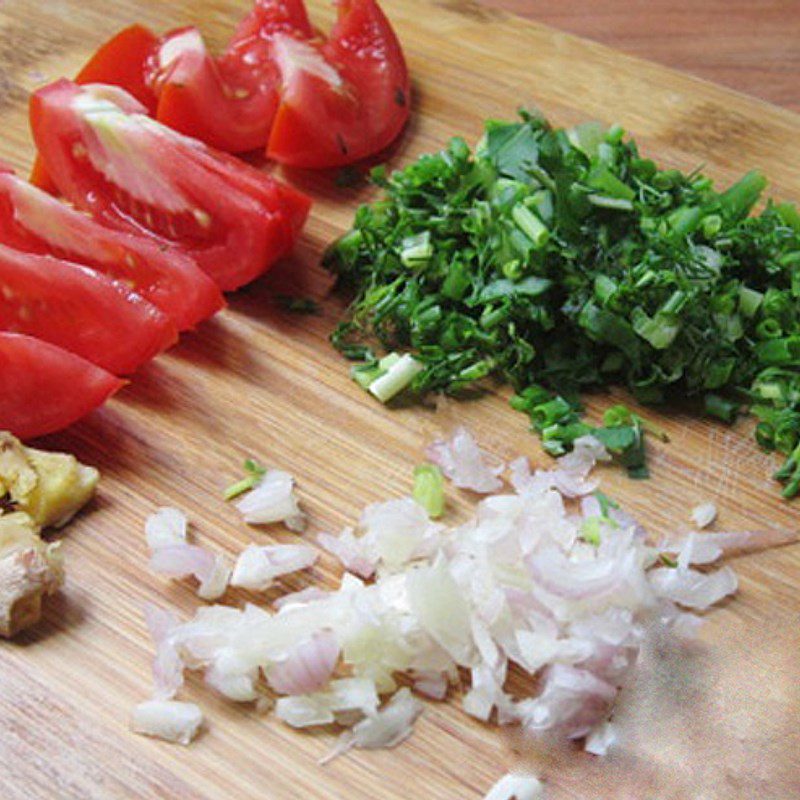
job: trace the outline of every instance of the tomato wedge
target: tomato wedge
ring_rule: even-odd
[[[99,367],[54,345],[26,335],[0,332],[0,429],[7,430],[21,439],[28,439],[61,430],[87,414],[123,386],[125,382]]]
[[[78,84],[100,83],[114,85],[124,89],[146,107],[148,114],[155,115],[157,105],[157,98],[147,78],[152,70],[151,66],[160,42],[157,36],[144,26],[135,24],[122,30],[101,46],[79,72],[75,79]],[[31,173],[29,182],[51,194],[56,194],[57,190],[40,160],[36,158]]]
[[[175,342],[177,334],[174,324],[164,313],[122,284],[88,268],[49,256],[21,252],[0,244],[0,330],[35,336],[64,348],[115,374],[128,374]]]
[[[403,53],[394,31],[375,0],[339,0],[338,19],[327,41],[321,44],[301,41],[284,34],[273,37],[273,55],[281,73],[282,97],[271,131],[267,149],[267,156],[287,165],[305,168],[324,168],[341,166],[366,158],[386,148],[399,135],[409,116],[410,80]]]
[[[302,0],[257,0],[254,8],[240,24],[229,46],[219,59],[214,59],[207,51],[200,33],[195,27],[173,31],[164,38],[152,63],[151,83],[158,95],[157,119],[174,129],[200,139],[217,149],[237,153],[265,147],[279,101],[280,74],[270,52],[272,39],[278,32],[302,40],[315,36]]]
[[[174,131],[147,117],[142,106],[119,89],[93,85],[81,87],[64,79],[37,91],[31,98],[31,128],[43,163],[63,196],[110,227],[148,236],[162,247],[188,253],[222,290],[231,290],[254,279],[290,251],[308,213],[311,199],[257,170]]]
[[[121,281],[170,316],[179,331],[189,329],[224,307],[224,300],[216,284],[190,259],[177,251],[163,252],[155,242],[141,236],[111,229],[23,181],[0,163],[0,242],[18,250],[57,256],[76,263],[87,265],[111,278]]]

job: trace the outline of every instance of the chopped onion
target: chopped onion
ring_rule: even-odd
[[[736,592],[739,584],[735,574],[728,566],[715,572],[706,574],[692,569],[657,568],[650,571],[649,580],[659,596],[667,599],[686,607],[703,610],[718,602],[725,597]]]
[[[145,524],[145,533],[148,546],[152,551],[166,546],[186,544],[188,522],[185,514],[177,509],[169,507],[158,508],[154,514],[148,517]]]
[[[503,472],[505,467],[502,463],[489,466],[486,455],[478,446],[471,434],[464,427],[458,427],[449,441],[437,440],[430,445],[426,452],[428,458],[440,467],[445,476],[457,487],[469,489],[479,493],[488,493],[496,491],[503,485],[498,476]]]
[[[236,562],[231,580],[231,585],[256,591],[263,591],[271,586],[275,578],[310,567],[316,562],[318,555],[313,549],[300,545],[280,545],[262,546],[250,545],[242,552]]]
[[[209,600],[218,599],[226,590],[230,573],[223,557],[195,545],[185,544],[161,546],[152,552],[150,566],[152,571],[178,578],[193,576],[200,582],[198,594],[201,598]]]
[[[656,548],[632,516],[585,494],[593,485],[589,470],[608,455],[600,443],[586,436],[555,470],[532,472],[523,458],[509,465],[514,492],[482,498],[472,519],[452,528],[433,522],[411,497],[368,505],[354,530],[348,528],[338,537],[321,533],[317,542],[339,558],[346,570],[337,590],[306,589],[282,597],[273,608],[205,606],[182,625],[163,612],[150,611],[147,618],[158,651],[153,670],[158,698],[172,697],[182,684],[184,669],[203,670],[208,684],[236,702],[257,701],[261,675],[280,696],[275,706],[276,715],[294,728],[338,723],[348,727],[330,757],[357,748],[392,746],[408,736],[421,707],[407,688],[398,689],[397,675],[409,677],[416,692],[439,700],[462,673],[472,676],[463,700],[464,711],[480,719],[520,725],[533,734],[553,733],[568,738],[585,738],[589,752],[603,753],[614,739],[606,721],[650,628],[683,635],[695,628],[700,618],[681,609],[704,609],[736,590],[736,577],[729,568],[700,573],[690,565],[715,561],[725,550],[751,542],[735,534],[691,534]],[[312,565],[317,553],[300,545],[250,546],[239,556],[233,576],[234,585],[263,591],[277,576]],[[434,446],[443,471],[462,485],[499,488],[498,469],[486,465],[475,441],[461,428],[452,441]],[[183,542],[156,548],[153,565],[170,574],[192,574],[212,582],[216,561],[212,554]],[[273,473],[270,504],[291,505],[291,479],[284,473]],[[510,666],[534,677],[528,696],[511,697],[506,680]],[[379,695],[390,696],[379,711]]]
[[[517,773],[508,773],[496,783],[485,796],[483,800],[544,800],[544,788],[540,781],[532,775]]]
[[[447,678],[443,673],[427,672],[417,675],[413,685],[414,691],[431,699],[442,700],[446,697],[449,685]]]
[[[325,763],[352,748],[369,749],[391,748],[398,745],[411,735],[414,722],[423,710],[422,704],[414,698],[409,689],[404,687],[395,693],[391,700],[381,709],[369,715],[342,735],[333,751],[321,763]]]
[[[340,649],[334,634],[329,631],[323,631],[298,644],[289,651],[285,660],[278,663],[268,671],[268,680],[273,690],[281,694],[294,695],[305,695],[321,690],[329,682],[338,661]]]
[[[712,563],[725,554],[732,552],[752,552],[793,543],[800,541],[800,532],[780,529],[735,532],[691,533],[685,536],[670,537],[660,544],[659,549],[664,552],[680,553],[687,564],[705,564]]]
[[[545,669],[542,692],[536,698],[519,702],[517,708],[523,726],[531,732],[557,730],[569,738],[579,738],[585,736],[598,724],[604,720],[617,694],[617,689],[588,670],[557,663]]]
[[[715,519],[717,515],[717,510],[716,505],[710,502],[706,502],[697,506],[692,509],[691,516],[694,523],[700,528],[704,528],[711,524]]]
[[[231,572],[223,556],[214,554],[198,546],[187,543],[187,531],[188,523],[185,513],[173,508],[161,508],[146,521],[145,532],[148,545],[151,551],[150,568],[155,572],[178,578],[193,576],[199,581],[198,596],[210,601],[220,598],[226,591]]]
[[[131,719],[131,728],[133,732],[166,740],[187,746],[196,736],[203,721],[203,715],[198,706],[192,703],[164,700],[152,700],[141,703],[134,708]]]
[[[278,470],[268,470],[253,489],[246,494],[235,506],[242,514],[245,521],[251,524],[265,524],[284,522],[291,530],[302,531],[305,526],[305,519],[293,491],[294,479],[288,473]]]
[[[373,682],[367,679],[351,678],[332,681],[327,691],[307,695],[283,697],[278,699],[275,710],[277,716],[292,727],[300,728],[333,723],[339,714],[356,712],[362,717],[375,714],[378,703],[378,696]]]
[[[258,668],[244,668],[240,669],[223,659],[219,659],[209,667],[205,674],[206,683],[224,696],[236,702],[248,702],[258,699],[258,694],[256,687],[258,676]]]
[[[198,596],[202,599],[211,601],[219,598],[226,592],[231,575],[231,569],[228,565],[224,557],[220,555],[216,555],[210,572],[201,574],[196,576],[200,582],[197,592]]]
[[[585,751],[598,756],[605,756],[610,748],[615,744],[617,739],[615,730],[611,723],[606,721],[597,726],[586,738]]]
[[[325,599],[331,594],[317,587],[307,587],[307,588],[285,595],[275,600],[274,603],[276,610],[280,610],[286,607],[302,605],[311,602]]]
[[[178,620],[173,613],[159,608],[149,603],[145,607],[145,619],[151,638],[155,644],[156,650],[152,665],[152,671],[154,683],[154,698],[164,700],[173,698],[184,682],[184,665],[178,653],[171,640],[171,634],[178,626]]]
[[[378,556],[367,552],[366,544],[355,537],[352,528],[347,528],[338,537],[331,534],[321,533],[317,536],[317,543],[328,552],[337,558],[344,568],[350,572],[366,579],[371,578],[377,568]]]
[[[379,564],[391,572],[399,571],[413,561],[431,556],[438,548],[442,526],[430,520],[424,508],[410,497],[369,505],[364,511],[359,522],[360,535],[356,537],[352,529],[345,529],[339,537],[323,533],[316,540],[325,549],[338,558],[345,568],[363,578],[371,577]]]

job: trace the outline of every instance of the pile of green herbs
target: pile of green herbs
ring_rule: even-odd
[[[352,230],[329,249],[324,262],[355,295],[348,319],[333,333],[333,342],[346,356],[363,362],[356,374],[374,373],[379,363],[367,343],[377,340],[384,348],[411,351],[424,368],[414,374],[407,392],[463,393],[493,375],[517,390],[511,405],[528,414],[551,454],[566,452],[576,437],[592,431],[639,477],[646,476],[642,419],[619,405],[609,410],[601,428],[581,422],[580,391],[610,385],[625,385],[638,400],[651,404],[695,401],[708,413],[730,423],[744,406],[759,419],[755,435],[760,446],[789,455],[778,474],[788,498],[800,490],[800,215],[793,205],[771,203],[751,217],[767,181],[754,171],[723,192],[716,190],[708,176],[661,168],[641,154],[620,128],[589,123],[570,129],[554,129],[541,117],[525,113],[519,122],[490,121],[475,153],[458,137],[445,148],[389,175],[379,167],[371,179],[385,190],[383,198],[358,210]]]

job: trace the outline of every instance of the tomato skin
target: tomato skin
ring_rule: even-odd
[[[125,381],[80,357],[44,341],[21,334],[0,332],[0,428],[24,440],[61,430],[84,416],[125,385]]]
[[[222,308],[224,300],[217,286],[191,259],[177,251],[165,252],[149,239],[109,228],[23,181],[0,164],[0,243],[25,252],[54,255],[92,268],[113,279],[121,281],[170,316],[179,331],[190,329]]]
[[[173,31],[162,39],[156,55],[151,61],[152,68],[149,80],[158,95],[157,119],[175,130],[197,138],[217,149],[235,154],[264,148],[279,101],[280,74],[270,54],[270,40],[278,31],[304,40],[315,36],[302,0],[256,0],[253,10],[240,23],[226,51],[217,60],[208,53],[197,28],[186,28]]]
[[[344,85],[338,88],[311,70],[284,68],[282,100],[273,123],[267,148],[268,157],[290,166],[316,169],[342,166],[368,157],[388,147],[401,132],[409,116],[410,80],[402,49],[390,23],[374,0],[342,0],[338,6],[338,20],[327,41],[317,47],[318,54],[339,73]]]
[[[159,38],[143,25],[135,24],[122,30],[101,46],[84,66],[74,80],[79,84],[108,84],[120,87],[132,95],[147,108],[151,115],[155,113],[157,105],[157,98],[146,78],[150,63],[159,44]]]
[[[115,374],[129,374],[177,340],[177,331],[168,316],[126,287],[88,268],[49,256],[24,253],[0,244],[0,284],[3,288],[0,298],[0,330],[35,336],[70,351]]]
[[[105,87],[80,87],[63,79],[36,92],[31,99],[31,128],[43,162],[64,197],[79,209],[90,213],[103,223],[117,229],[148,236],[160,246],[185,252],[226,292],[252,280],[290,251],[311,202],[303,193],[292,190],[262,172],[181,135],[138,113],[126,114]],[[115,144],[109,152],[102,137],[112,136]],[[113,164],[113,182],[97,169],[111,169]]]
[[[58,192],[57,187],[50,177],[40,157],[37,155],[34,160],[29,179],[31,184],[48,194],[56,196]]]

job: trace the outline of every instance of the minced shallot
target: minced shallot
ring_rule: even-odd
[[[502,486],[502,482],[498,476],[505,470],[503,462],[490,463],[491,460],[485,452],[480,449],[472,435],[464,427],[458,427],[450,439],[434,441],[427,449],[426,453],[429,459],[441,469],[443,473],[455,486],[486,494],[499,490]]]
[[[180,689],[184,669],[204,671],[207,684],[229,698],[268,706],[266,698],[276,693],[275,716],[296,728],[340,723],[347,727],[331,756],[355,747],[393,746],[408,736],[423,707],[408,687],[398,688],[397,676],[404,675],[418,694],[439,699],[469,676],[462,703],[466,712],[479,719],[519,725],[529,732],[585,740],[588,751],[602,754],[614,740],[607,722],[621,687],[628,681],[644,638],[655,626],[685,634],[700,621],[695,614],[736,591],[737,579],[729,568],[699,571],[691,565],[714,562],[727,546],[741,544],[730,534],[693,534],[657,547],[631,516],[592,495],[591,468],[608,455],[600,443],[587,436],[552,470],[532,471],[524,458],[510,464],[513,492],[493,494],[478,502],[473,518],[452,528],[432,521],[411,497],[368,506],[356,527],[336,536],[321,534],[317,542],[341,561],[346,570],[337,589],[306,588],[279,599],[271,609],[247,603],[243,608],[219,605],[200,608],[193,619],[180,624],[168,613],[150,608],[147,619],[158,652],[153,665],[157,699],[168,700]],[[437,443],[431,456],[457,484],[485,493],[500,487],[499,477],[466,431],[460,429],[451,443]],[[306,546],[249,547],[238,561],[233,583],[261,590],[290,569],[311,565],[316,554]],[[488,797],[538,797],[537,782],[516,776],[497,786]],[[532,677],[527,694],[511,693],[505,681],[511,665]],[[292,479],[281,478],[283,497]],[[164,521],[180,531],[172,518]]]
[[[145,533],[148,546],[151,552],[150,570],[176,578],[194,576],[199,583],[197,594],[202,599],[211,601],[219,599],[226,591],[231,574],[231,570],[223,556],[187,542],[188,522],[185,513],[173,508],[161,508],[148,518],[145,525]]]
[[[305,516],[301,510],[294,492],[294,480],[290,474],[280,470],[268,470],[259,480],[257,484],[235,505],[247,523],[254,524],[266,524],[282,522],[291,530],[301,533],[305,527]]]
[[[203,722],[202,712],[196,704],[176,701],[152,700],[141,703],[134,708],[131,717],[131,729],[137,733],[184,745],[188,745],[196,736]]]
[[[542,800],[544,796],[544,788],[540,781],[532,775],[512,772],[505,775],[495,784],[485,796],[483,800]]]

